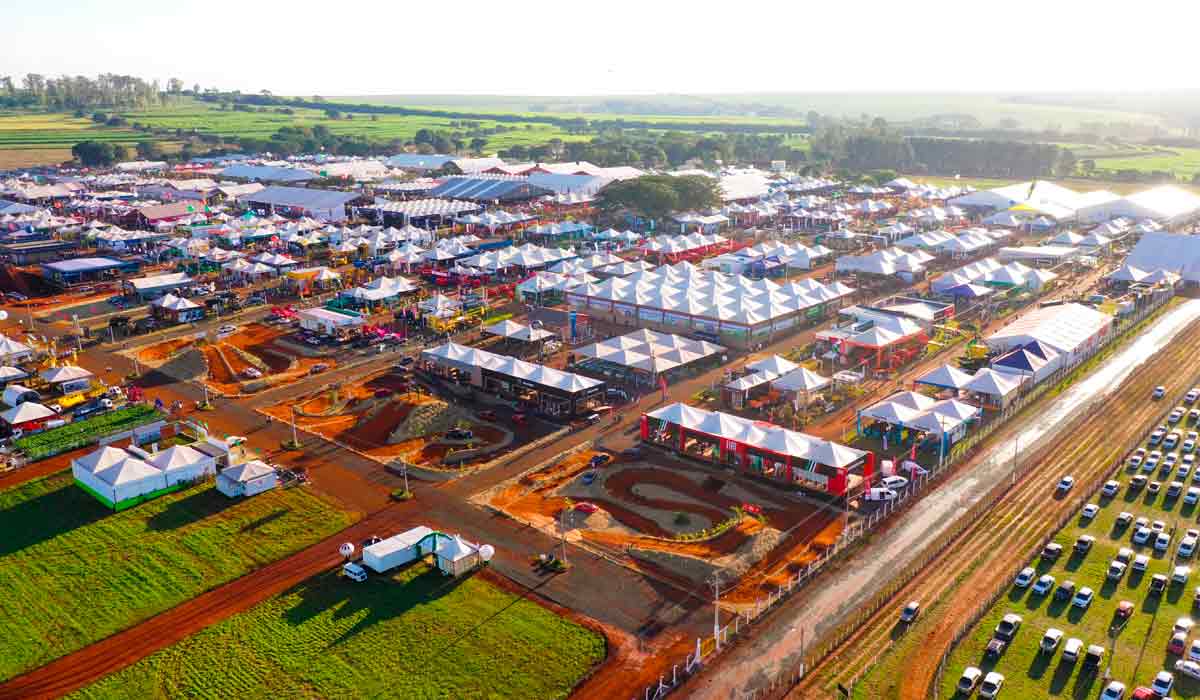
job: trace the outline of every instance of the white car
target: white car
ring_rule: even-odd
[[[217,327],[217,333],[218,337],[226,337],[233,334],[237,332],[237,327],[229,324],[225,324]]]
[[[1052,590],[1056,582],[1055,577],[1049,574],[1043,574],[1032,587],[1031,592],[1036,595],[1046,595]]]
[[[243,370],[243,374],[246,378],[251,379],[257,379],[262,377],[262,372],[254,367],[248,367]]]
[[[1183,498],[1183,503],[1189,505],[1193,505],[1200,501],[1200,488],[1194,487],[1189,487]]]
[[[1053,653],[1056,650],[1064,635],[1062,631],[1056,628],[1050,628],[1045,633],[1040,643],[1040,650]]]
[[[1069,492],[1072,488],[1075,481],[1073,476],[1068,475],[1061,478],[1057,486],[1057,490],[1061,493]]]
[[[997,672],[993,671],[986,674],[983,682],[980,686],[979,692],[981,697],[992,699],[997,697],[1005,679],[1003,675]]]
[[[974,690],[983,674],[981,670],[975,667],[967,667],[961,676],[956,686],[959,693],[963,695],[970,695]]]
[[[1114,561],[1110,563],[1107,573],[1107,578],[1115,581],[1119,580],[1124,576],[1126,569],[1126,564],[1120,562]]]
[[[1188,659],[1195,661],[1200,661],[1200,638],[1192,640],[1192,641],[1188,648],[1187,655]]]
[[[1100,507],[1096,504],[1090,503],[1085,505],[1081,512],[1081,516],[1086,519],[1093,519],[1099,513]]]
[[[1028,588],[1036,575],[1036,570],[1032,567],[1026,567],[1019,572],[1014,581],[1014,585],[1019,588]]]
[[[1172,583],[1186,584],[1187,580],[1190,575],[1190,567],[1182,565],[1174,567],[1171,579]]]
[[[1132,540],[1134,544],[1143,545],[1147,544],[1153,535],[1153,531],[1148,528],[1144,527],[1136,530],[1133,536]]]
[[[1104,497],[1114,497],[1118,493],[1120,486],[1119,481],[1111,480],[1106,482],[1102,488],[1101,492]]]
[[[1165,395],[1165,386],[1160,385],[1155,387],[1152,393],[1152,399],[1162,399]]]
[[[1173,425],[1179,422],[1180,420],[1186,413],[1185,409],[1182,407],[1177,407],[1171,411],[1167,419],[1169,424]]]
[[[1172,431],[1163,439],[1163,447],[1167,450],[1174,450],[1182,438],[1177,431]]]
[[[1087,610],[1094,598],[1094,591],[1088,587],[1081,587],[1076,593],[1071,602],[1071,606]]]
[[[880,481],[880,485],[889,489],[897,490],[905,488],[908,484],[908,479],[900,476],[885,476]]]
[[[1151,685],[1151,690],[1163,699],[1168,696],[1173,687],[1174,679],[1173,674],[1165,670],[1159,672]]]
[[[1191,678],[1200,680],[1200,665],[1192,658],[1186,660],[1178,660],[1175,665],[1175,670],[1180,673]],[[1195,640],[1193,646],[1193,650],[1197,644]],[[1189,650],[1189,657],[1191,657],[1192,650]]]
[[[1162,457],[1162,453],[1156,450],[1149,453],[1142,465],[1142,470],[1146,472],[1154,471]]]
[[[1195,403],[1198,398],[1200,398],[1200,388],[1195,387],[1188,391],[1184,398],[1184,402],[1187,404]]]
[[[898,496],[897,492],[888,488],[874,487],[867,490],[864,497],[866,501],[886,501],[895,500]]]
[[[1181,446],[1181,451],[1185,453],[1190,453],[1194,452],[1196,445],[1196,440],[1190,437],[1184,439],[1184,441]]]
[[[1179,545],[1177,553],[1179,557],[1185,558],[1189,558],[1194,555],[1197,543],[1197,539],[1189,536],[1184,538]]]
[[[1134,570],[1143,572],[1147,570],[1150,562],[1150,556],[1142,554],[1135,557],[1131,565]]]
[[[1122,700],[1126,689],[1125,685],[1118,681],[1111,681],[1100,695],[1100,700]]]
[[[1163,552],[1167,551],[1170,546],[1171,538],[1168,533],[1162,532],[1156,536],[1153,547],[1156,551]]]

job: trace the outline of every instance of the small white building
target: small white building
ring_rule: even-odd
[[[363,318],[318,307],[319,308],[305,309],[297,312],[300,324],[303,329],[321,333],[331,336],[363,324]]]
[[[362,553],[362,563],[379,574],[408,563],[433,552],[433,541],[430,537],[434,532],[430,527],[418,526],[363,548]]]
[[[216,481],[217,490],[230,497],[246,497],[259,494],[274,488],[278,485],[278,478],[275,469],[269,465],[259,460],[253,460],[226,468],[218,474]]]
[[[466,573],[478,566],[481,560],[478,546],[465,541],[460,536],[456,535],[452,537],[436,537],[437,545],[435,553],[438,568],[445,573],[452,576],[458,576]]]

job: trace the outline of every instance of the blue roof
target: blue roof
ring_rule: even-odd
[[[43,264],[43,268],[62,273],[81,273],[120,268],[132,264],[111,258],[99,257],[86,257]]]
[[[463,177],[449,178],[429,193],[433,197],[474,201],[530,199],[536,197],[554,194],[550,189],[530,184],[523,179]]]
[[[1033,373],[1037,371],[1032,353],[1027,351],[1022,348],[1018,348],[998,358],[991,363],[993,367],[1000,366],[1012,368],[1027,372]]]
[[[298,182],[316,179],[316,175],[309,171],[296,168],[240,164],[235,164],[221,170],[219,174],[223,177],[231,177],[243,179],[279,182]]]
[[[1041,344],[1040,341],[1033,340],[1022,347],[1023,349],[1028,351],[1046,361],[1056,354],[1053,350],[1050,350]]]
[[[332,209],[346,204],[360,197],[361,193],[285,186],[271,186],[257,192],[238,198],[247,202],[314,210]]]

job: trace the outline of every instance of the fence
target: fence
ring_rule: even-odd
[[[1092,348],[1069,366],[1061,368],[1024,393],[969,436],[955,444],[945,459],[912,479],[895,500],[886,502],[875,512],[845,529],[835,544],[775,591],[757,601],[751,610],[734,612],[733,621],[715,629],[712,635],[697,639],[696,648],[680,663],[672,664],[670,675],[664,673],[656,684],[646,687],[640,700],[654,700],[666,696],[725,650],[779,603],[812,579],[825,565],[886,520],[906,510],[916,497],[934,485],[959,463],[972,457],[985,439],[1052,388],[1057,388],[1113,343],[1122,338],[1165,304],[1174,295],[1166,294],[1156,297],[1131,317],[1123,320],[1121,329],[1110,334],[1105,342]],[[775,674],[765,686],[752,691],[752,699],[780,697],[803,679],[807,671],[826,659],[933,561],[945,552],[949,544],[982,518],[1037,461],[1031,459],[1018,464],[1015,452],[1011,478],[999,482],[942,533],[865,605],[854,605],[855,614],[821,639],[818,647],[801,655],[800,663]],[[851,679],[851,685],[876,663],[887,648],[883,648]],[[1099,411],[1100,405],[1093,405],[1089,413]],[[979,616],[991,606],[981,605]],[[1063,523],[1074,511],[1067,509]],[[1097,490],[1105,479],[1101,479],[1095,485]],[[999,593],[993,592],[991,602]]]

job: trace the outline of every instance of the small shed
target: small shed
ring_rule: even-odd
[[[88,388],[94,375],[86,369],[73,365],[64,365],[59,367],[52,367],[44,370],[39,374],[43,380],[62,394],[66,394]]]
[[[459,576],[468,572],[480,564],[479,546],[464,541],[460,536],[456,535],[452,537],[435,537],[437,544],[434,552],[438,568],[445,573],[452,576]]]
[[[230,497],[246,497],[258,494],[276,487],[278,483],[278,479],[275,469],[269,465],[259,460],[254,460],[229,467],[218,474],[216,481],[217,490]]]
[[[126,450],[110,446],[105,446],[83,457],[72,460],[72,473],[77,484],[111,509],[122,510],[176,489],[169,489],[162,472]]]

